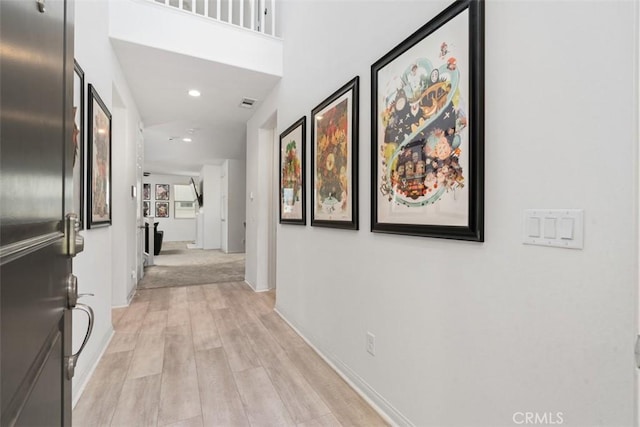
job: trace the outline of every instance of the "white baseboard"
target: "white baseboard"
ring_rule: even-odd
[[[244,283],[245,284],[250,287],[253,291],[257,293],[266,292],[273,290],[275,288],[270,288],[258,290],[249,282],[245,280]]]
[[[76,390],[72,389],[72,409],[76,406],[95,370],[106,350],[115,333],[114,329],[110,329],[103,339],[102,347],[99,353],[94,362],[87,371],[84,372],[78,377],[82,379]]]
[[[273,309],[312,349],[348,384],[386,421],[393,426],[403,426],[414,427],[415,425],[374,389],[361,377],[347,365],[338,358],[323,349],[318,347],[295,325],[289,320],[282,310],[277,307]]]

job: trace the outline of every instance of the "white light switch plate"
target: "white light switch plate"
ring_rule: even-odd
[[[583,222],[584,211],[580,209],[533,209],[524,211],[523,232],[522,236],[524,244],[556,247],[572,249],[583,249],[584,241],[584,220]],[[532,235],[532,229],[531,224],[540,224],[540,228],[538,237]]]

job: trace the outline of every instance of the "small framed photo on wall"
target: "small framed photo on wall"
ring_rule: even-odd
[[[156,202],[155,207],[156,214],[155,216],[159,218],[168,218],[169,216],[169,202]]]
[[[150,194],[151,190],[150,185],[149,183],[144,183],[143,186],[143,200],[149,200],[151,199]]]
[[[167,184],[156,184],[155,193],[155,199],[158,200],[169,200],[170,191],[169,187],[171,187]]]
[[[150,201],[143,201],[143,217],[148,217],[150,213]]]
[[[306,224],[305,160],[306,140],[306,116],[298,120],[280,135],[280,223],[304,225]]]

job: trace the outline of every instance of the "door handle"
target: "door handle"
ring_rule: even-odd
[[[88,341],[92,334],[93,327],[94,321],[94,313],[91,307],[85,304],[77,303],[74,308],[82,311],[87,314],[88,318],[88,324],[87,331],[84,338],[82,343],[78,351],[74,354],[68,357],[66,361],[66,369],[67,379],[71,380],[73,378],[78,358],[84,349]]]

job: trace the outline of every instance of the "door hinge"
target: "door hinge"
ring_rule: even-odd
[[[635,358],[636,366],[639,370],[640,368],[640,335],[638,335],[636,339],[635,350]]]
[[[84,250],[84,237],[79,234],[80,224],[76,213],[70,213],[66,215],[65,226],[65,246],[64,251],[67,256],[71,257],[75,257],[76,255]]]

